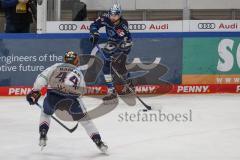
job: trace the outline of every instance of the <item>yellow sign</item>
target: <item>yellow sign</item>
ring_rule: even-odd
[[[27,13],[27,5],[28,4],[24,3],[19,2],[16,7],[16,13]]]

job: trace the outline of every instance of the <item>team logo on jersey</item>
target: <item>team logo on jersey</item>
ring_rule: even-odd
[[[129,31],[128,26],[127,27],[124,23],[122,26],[125,30],[126,31],[128,32]]]
[[[116,31],[119,36],[121,37],[125,36],[124,30],[120,29],[117,29]]]
[[[108,30],[107,32],[110,37],[113,37],[116,33],[112,30]]]

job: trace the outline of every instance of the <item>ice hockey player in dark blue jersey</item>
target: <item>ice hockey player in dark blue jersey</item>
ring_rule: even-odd
[[[103,70],[105,80],[106,84],[108,87],[108,94],[102,99],[105,101],[114,99],[118,98],[114,87],[112,74],[111,73],[111,69],[114,62],[113,61],[111,57],[115,57],[115,59],[121,60],[121,63],[117,65],[116,70],[125,77],[127,77],[127,71],[125,65],[127,57],[131,49],[132,45],[132,38],[128,28],[128,24],[127,20],[123,18],[122,13],[121,6],[118,4],[114,4],[107,14],[104,14],[97,19],[96,21],[91,24],[90,29],[90,40],[93,46],[95,46],[98,42],[100,37],[99,30],[100,28],[105,27],[107,36],[108,37],[108,41],[105,46],[104,45],[103,51],[108,60],[105,60]],[[121,68],[120,70],[118,69]]]

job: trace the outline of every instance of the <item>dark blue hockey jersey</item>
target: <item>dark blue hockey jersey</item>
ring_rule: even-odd
[[[128,25],[128,21],[121,17],[120,19],[120,23],[118,25],[114,25],[109,18],[109,16],[110,15],[106,14],[100,17],[96,20],[90,26],[90,32],[93,33],[98,32],[98,31],[101,27],[105,27],[106,29],[106,33],[108,37],[109,40],[117,42],[122,42],[123,40],[127,40],[131,41],[132,40],[131,33],[129,32]]]

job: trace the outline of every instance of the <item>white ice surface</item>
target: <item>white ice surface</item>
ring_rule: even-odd
[[[25,102],[25,97],[13,98],[0,98],[0,160],[191,160],[240,160],[240,95],[197,95],[175,96],[171,95],[167,96],[154,97],[145,99],[147,103],[153,106],[163,105],[163,112],[170,113],[181,113],[188,112],[191,108],[193,121],[191,122],[120,122],[119,114],[127,112],[130,113],[137,113],[138,109],[143,107],[139,104],[135,107],[127,107],[121,101],[119,107],[112,112],[100,118],[93,120],[102,135],[103,140],[109,145],[109,155],[100,154],[81,126],[74,133],[70,134],[53,121],[48,136],[48,145],[41,153],[38,143],[38,132],[39,110],[37,107],[30,106]],[[85,98],[84,100],[87,106],[95,106],[100,101],[95,99]]]

